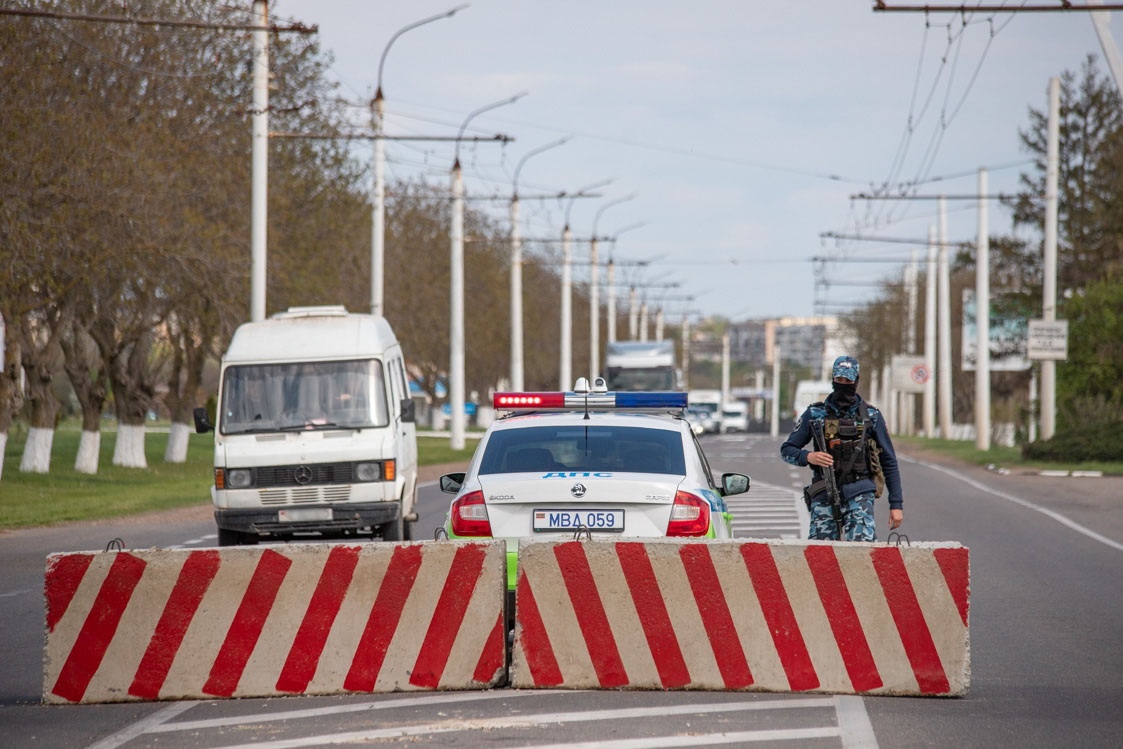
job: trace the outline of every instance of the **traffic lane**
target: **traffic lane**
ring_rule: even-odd
[[[120,538],[125,548],[160,548],[185,545],[199,547],[214,545],[216,536],[210,501],[198,506],[116,519],[10,531],[0,534],[0,569],[5,570],[0,582],[0,630],[5,634],[0,640],[0,663],[4,663],[4,677],[0,681],[0,705],[38,703],[41,698],[43,643],[45,621],[43,592],[46,558],[54,552],[103,551],[112,540]]]
[[[1056,518],[962,480],[960,476],[923,463],[906,463],[906,533],[913,542],[955,540],[971,549],[971,612],[972,688],[967,698],[923,704],[894,700],[866,700],[881,746],[954,745],[1113,746],[1123,729],[1123,649],[1119,648],[1118,622],[1123,614],[1123,579],[1118,574],[1123,552],[1059,522]]]

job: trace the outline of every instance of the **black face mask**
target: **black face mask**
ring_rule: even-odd
[[[833,382],[834,402],[841,408],[847,408],[854,405],[857,399],[857,383],[843,383]]]

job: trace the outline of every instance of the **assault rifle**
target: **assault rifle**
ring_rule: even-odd
[[[827,489],[834,519],[838,528],[839,540],[845,540],[844,535],[841,503],[842,499],[834,465],[820,467],[827,485]],[[817,451],[829,452],[825,436],[823,420],[815,419],[811,424],[814,443]]]

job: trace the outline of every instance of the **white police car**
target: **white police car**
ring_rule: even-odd
[[[594,391],[583,377],[571,392],[496,393],[492,399],[496,412],[511,412],[490,425],[464,473],[447,474],[439,481],[443,491],[456,494],[446,519],[445,531],[450,538],[506,538],[509,587],[513,589],[519,538],[610,534],[622,537],[678,537],[731,538],[731,519],[723,497],[748,491],[751,480],[745,474],[725,473],[716,481],[689,422],[681,414],[688,404],[685,392],[606,392],[600,378]]]

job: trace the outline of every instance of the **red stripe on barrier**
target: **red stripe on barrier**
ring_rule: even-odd
[[[247,663],[257,643],[281,585],[293,561],[267,548],[260,559],[210,672],[209,678],[202,690],[205,694],[228,697],[235,691]]]
[[[124,552],[118,552],[86,618],[51,693],[76,703],[80,701],[102,661],[133,593],[143,574],[146,564],[143,560]]]
[[[220,565],[220,556],[218,550],[192,551],[185,560],[162,613],[128,690],[128,694],[144,699],[157,699],[188,628]]]
[[[278,691],[303,693],[313,678],[327,639],[352,580],[353,574],[358,562],[360,549],[353,546],[333,546],[329,554],[318,582],[276,685]]]
[[[532,591],[521,566],[518,573],[516,596],[516,615],[519,626],[519,639],[534,685],[539,687],[556,686],[562,684],[564,680],[556,659]]]
[[[969,613],[969,553],[967,548],[938,548],[933,550],[934,556],[942,572],[950,593],[959,611],[964,627],[968,627]]]
[[[494,626],[485,643],[484,647],[473,674],[473,680],[479,683],[486,684],[492,683],[500,670],[504,668],[506,651],[505,640],[504,613],[501,609]]]
[[[580,628],[601,688],[610,688],[626,686],[629,680],[617,648],[613,634],[582,543],[574,541],[560,544],[554,547],[554,552]]]
[[[691,581],[697,607],[726,688],[737,689],[751,686],[754,681],[708,548],[705,544],[690,544],[682,545],[679,554],[683,561],[687,576]]]
[[[883,681],[879,673],[840,566],[833,546],[819,545],[810,545],[805,548],[804,554],[852,686],[858,692],[874,690],[883,686]]]
[[[73,554],[51,560],[45,575],[46,623],[48,632],[53,632],[56,625],[63,617],[73,598],[93,559],[92,554]]]
[[[410,676],[410,684],[424,688],[437,689],[452,648],[460,631],[468,605],[484,564],[486,553],[482,546],[473,544],[458,547],[435,609],[419,654]]]
[[[899,549],[891,547],[872,549],[873,565],[884,590],[890,611],[921,692],[925,694],[940,694],[949,692],[949,682],[917,598]]]
[[[796,619],[770,547],[765,543],[742,544],[741,552],[765,619],[792,691],[802,691],[819,687],[820,682],[802,636],[799,623]]]
[[[691,677],[680,647],[644,543],[618,542],[615,547],[633,601],[664,688],[677,688],[689,684]]]
[[[392,555],[373,605],[343,687],[351,691],[369,692],[373,691],[389,645],[397,628],[403,608],[412,588],[422,561],[422,547],[418,545],[396,547]]]

